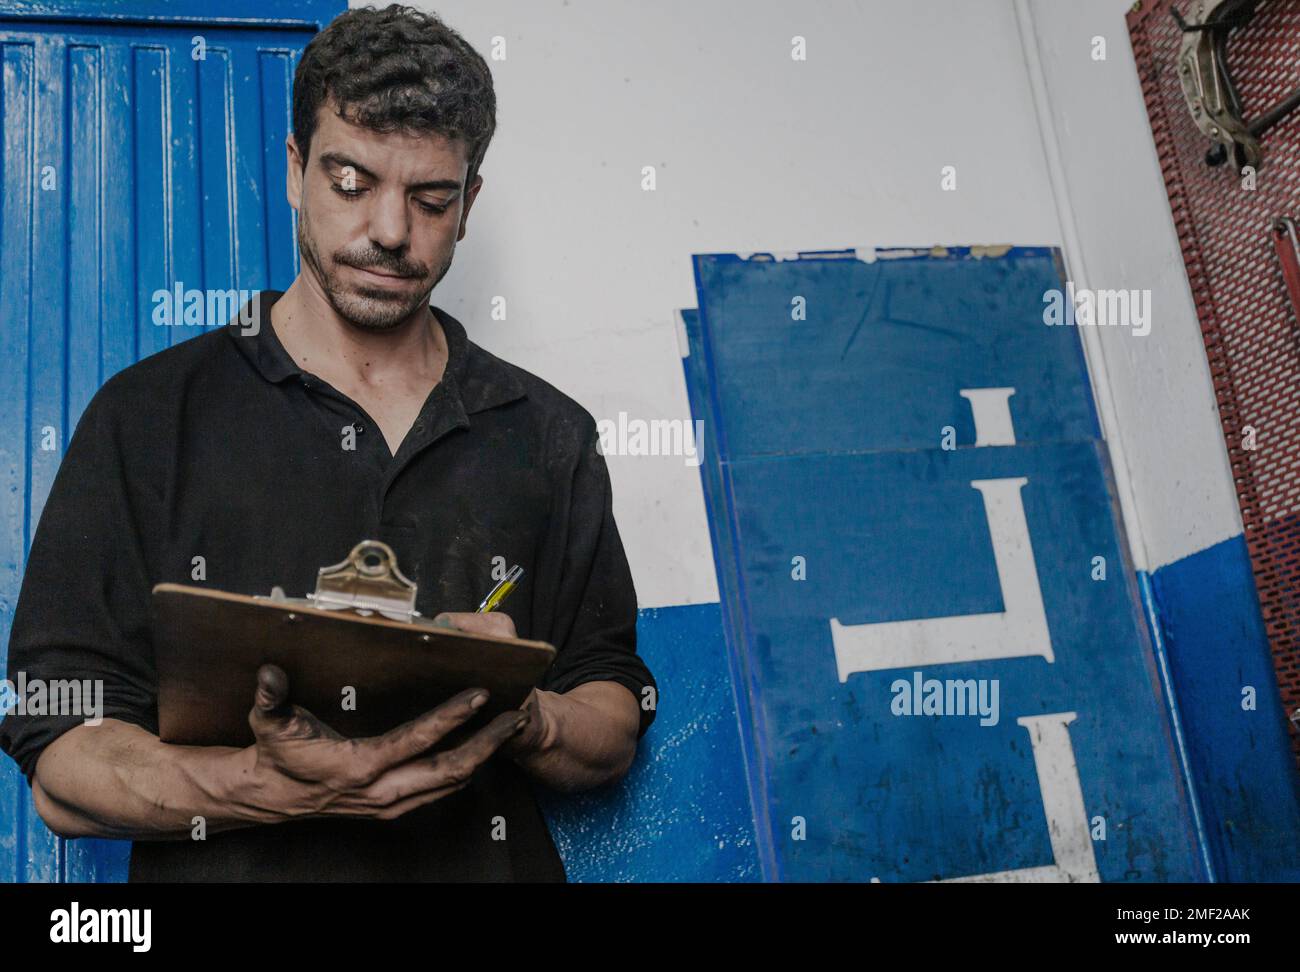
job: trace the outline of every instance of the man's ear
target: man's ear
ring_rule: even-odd
[[[466,191],[465,196],[465,203],[463,208],[458,232],[457,241],[463,240],[466,234],[466,226],[469,213],[475,199],[483,183],[483,177],[477,173],[475,178]]]
[[[294,135],[291,133],[286,136],[286,197],[290,206],[297,211],[300,207],[304,169],[304,162],[297,145]]]

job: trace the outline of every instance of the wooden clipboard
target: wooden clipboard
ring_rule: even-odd
[[[488,688],[490,699],[462,729],[476,729],[501,712],[520,707],[554,660],[556,648],[542,641],[482,636],[434,625],[414,610],[415,586],[399,573],[392,550],[378,541],[362,541],[342,563],[319,570],[317,592],[305,599],[287,598],[279,588],[263,598],[170,583],[155,585],[152,594],[160,740],[170,744],[247,746],[255,740],[248,723],[260,665],[276,663],[289,677],[289,701],[306,709],[342,735],[353,738],[380,734],[429,710],[467,687]]]

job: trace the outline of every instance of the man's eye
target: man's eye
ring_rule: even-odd
[[[344,187],[340,184],[333,184],[332,187],[335,192],[343,196],[350,198],[355,198],[361,195],[365,190],[362,188],[357,188],[349,189]]]
[[[439,206],[416,200],[419,207],[427,213],[439,215],[445,213],[448,207],[447,205]]]

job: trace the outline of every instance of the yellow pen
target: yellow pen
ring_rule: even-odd
[[[495,610],[517,586],[525,571],[519,566],[515,564],[488,594],[483,600],[477,609],[476,613],[483,613]]]

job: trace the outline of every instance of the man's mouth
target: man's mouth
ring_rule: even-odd
[[[395,284],[415,278],[408,275],[401,275],[373,268],[367,268],[353,267],[354,270],[368,278],[390,284]]]

